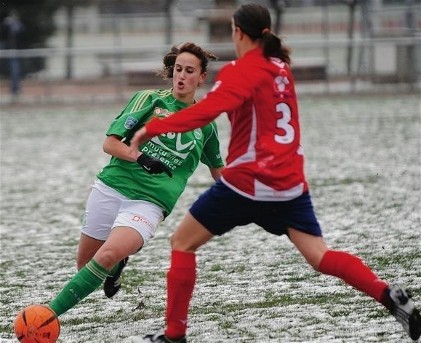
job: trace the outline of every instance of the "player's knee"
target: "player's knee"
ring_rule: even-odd
[[[94,260],[99,264],[106,269],[112,269],[116,263],[118,263],[120,260],[118,252],[117,252],[112,249],[104,248],[105,249],[100,249],[94,257]]]

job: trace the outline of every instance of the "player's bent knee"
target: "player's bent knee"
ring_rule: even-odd
[[[121,261],[117,253],[111,249],[102,249],[104,250],[100,251],[96,254],[95,253],[94,259],[96,262],[102,266],[107,269],[112,269],[117,262]]]

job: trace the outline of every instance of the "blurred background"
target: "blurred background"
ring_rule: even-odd
[[[236,56],[231,41],[230,19],[235,7],[250,1],[234,0],[38,0],[29,1],[13,0],[0,2],[0,104],[66,102],[118,100],[129,96],[137,89],[167,86],[155,73],[161,66],[162,57],[172,46],[188,41],[196,42],[219,56],[219,60],[210,64],[208,87],[220,66]],[[272,13],[273,29],[292,50],[292,64],[298,91],[318,93],[401,92],[420,92],[421,74],[421,0],[255,0],[268,7]]]

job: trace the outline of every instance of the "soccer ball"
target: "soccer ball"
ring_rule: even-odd
[[[14,331],[18,340],[23,343],[55,343],[57,340],[60,333],[60,323],[55,313],[47,306],[38,304],[36,305],[30,305],[19,312],[14,322]]]

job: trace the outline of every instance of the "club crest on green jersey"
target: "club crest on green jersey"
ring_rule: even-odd
[[[132,129],[138,122],[139,121],[135,118],[131,116],[129,116],[126,120],[124,124],[124,127],[128,130]]]
[[[198,128],[193,131],[193,132],[196,139],[201,139],[203,135],[202,132],[202,130]]]
[[[162,117],[166,117],[174,113],[169,111],[169,110],[158,107],[157,106],[154,110],[154,115],[157,116]]]

